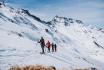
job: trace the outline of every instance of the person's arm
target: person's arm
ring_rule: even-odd
[[[40,40],[37,42],[40,43],[42,41]]]

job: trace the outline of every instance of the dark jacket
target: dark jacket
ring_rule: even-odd
[[[41,45],[41,46],[45,46],[45,43],[43,38],[41,38],[39,42]]]

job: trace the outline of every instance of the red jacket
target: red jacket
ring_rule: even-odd
[[[50,42],[48,41],[46,44],[46,45],[49,49],[51,46]]]

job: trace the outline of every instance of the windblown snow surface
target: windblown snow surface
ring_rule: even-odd
[[[33,15],[30,14],[27,10],[19,9],[14,9],[14,8],[1,5],[0,8],[0,70],[6,70],[10,68],[12,66],[18,65],[20,66],[31,65],[40,64],[50,66],[52,65],[56,67],[57,69],[62,68],[70,68],[68,69],[75,68],[83,68],[94,67],[98,69],[99,70],[104,70],[104,33],[101,29],[93,28],[89,26],[85,26],[82,21],[73,19],[72,18],[68,18],[56,16],[51,20],[53,21],[46,22],[41,20],[37,17]],[[49,53],[47,53],[47,48],[45,48],[46,55],[41,55],[40,52],[41,50],[40,45],[38,42],[42,35],[43,38],[44,37],[46,43],[48,40],[52,43],[53,42],[57,44],[57,52]],[[48,31],[45,30],[47,29]]]

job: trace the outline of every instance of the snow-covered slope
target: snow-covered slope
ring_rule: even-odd
[[[35,16],[30,13],[29,12],[28,10],[20,9],[14,9],[14,8],[1,5],[0,6],[0,70],[7,70],[10,66],[19,65],[30,65],[35,64],[52,65],[56,66],[58,68],[66,67],[69,68],[79,68],[94,67],[100,69],[98,70],[103,70],[104,68],[104,33],[102,29],[99,30],[95,28],[91,28],[90,26],[85,26],[83,22],[80,20],[75,20],[71,18],[68,18],[56,16],[51,20],[53,21],[46,22]],[[58,51],[55,53],[47,53],[47,47],[45,50],[46,54],[44,55],[39,54],[41,50],[40,45],[38,42],[41,36],[43,36],[46,43],[48,40],[52,43],[53,42],[57,44],[58,46]]]

